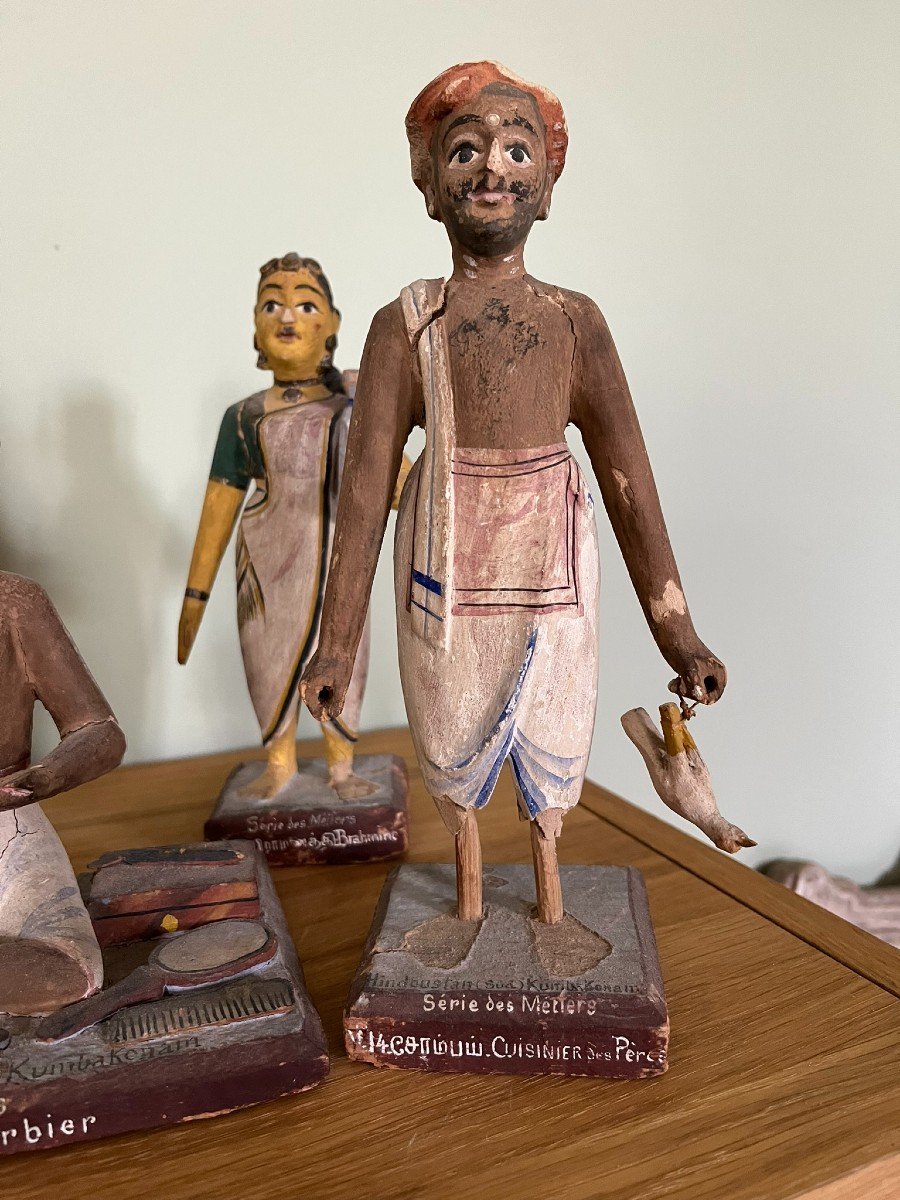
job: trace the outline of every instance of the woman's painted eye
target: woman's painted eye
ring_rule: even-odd
[[[319,311],[314,303],[308,301],[299,305],[300,312],[309,315]]]
[[[476,147],[468,143],[464,143],[455,150],[450,159],[450,163],[456,163],[460,165],[465,165],[471,162],[474,158],[476,154]]]
[[[280,306],[275,300],[269,300],[263,304],[263,311],[268,314],[271,314],[276,312]]]
[[[531,162],[531,158],[526,147],[520,144],[516,144],[507,149],[507,154],[512,161],[517,164],[523,164]]]

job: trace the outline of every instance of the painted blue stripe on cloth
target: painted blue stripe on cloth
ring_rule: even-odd
[[[530,755],[540,761],[541,756],[548,758],[556,765],[568,764],[573,766],[580,763],[585,756],[583,755],[562,756],[537,746],[522,730],[517,729],[517,741],[529,751]]]
[[[522,765],[523,771],[527,771],[530,779],[536,784],[538,778],[546,785],[548,782],[562,789],[570,786],[572,782],[572,775],[568,773],[564,775],[559,774],[549,769],[529,748],[527,741],[517,730],[514,747],[512,753]],[[545,752],[550,759],[554,758],[549,752]],[[563,765],[558,762],[554,765]]]
[[[476,809],[482,809],[489,801],[510,748],[515,731],[515,726],[511,725],[510,730],[480,791],[473,804]]]
[[[514,747],[510,754],[510,760],[515,778],[519,789],[525,801],[529,813],[533,818],[547,806],[545,801],[542,807],[540,802],[541,798],[536,797],[530,788],[534,786],[521,764]]]
[[[413,567],[411,574],[414,582],[420,585],[429,591],[439,596],[443,594],[443,589],[441,583],[430,576],[419,571]]]

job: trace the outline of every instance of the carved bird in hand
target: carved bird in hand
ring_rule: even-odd
[[[727,821],[719,811],[712,788],[708,770],[676,704],[668,703],[660,706],[661,734],[644,708],[628,710],[621,718],[622,727],[643,757],[656,791],[667,807],[689,821],[706,834],[715,845],[729,853],[757,844],[739,827]]]

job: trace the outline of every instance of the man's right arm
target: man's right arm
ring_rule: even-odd
[[[105,774],[119,764],[125,752],[125,738],[107,702],[90,673],[45,591],[30,579],[19,582],[16,634],[21,653],[21,665],[35,696],[44,705],[56,725],[61,739],[58,745],[36,763],[0,780],[0,812],[46,799]]]
[[[377,312],[368,335],[362,359],[350,427],[336,523],[335,537],[325,595],[317,650],[303,677],[303,697],[313,715],[320,720],[340,714],[365,620],[373,578],[407,438],[416,421],[420,401],[411,363],[411,356],[400,303],[396,301]]]

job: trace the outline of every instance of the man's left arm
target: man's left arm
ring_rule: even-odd
[[[679,677],[670,687],[687,697],[712,705],[721,695],[727,679],[725,667],[698,638],[687,606],[646,449],[622,367],[608,327],[598,308],[588,298],[567,293],[565,302],[575,330],[576,344],[573,366],[571,418],[582,434],[611,523],[636,593],[660,652]]]

